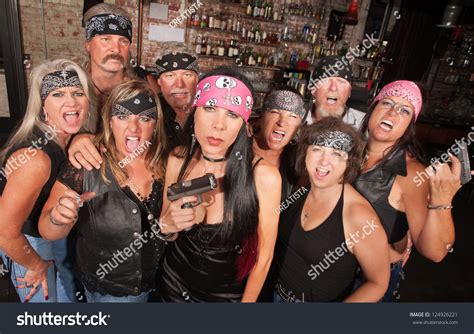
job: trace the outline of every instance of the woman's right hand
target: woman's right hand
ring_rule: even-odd
[[[93,143],[94,135],[90,134],[81,134],[74,136],[69,147],[68,152],[69,161],[70,161],[72,165],[78,169],[85,168],[88,170],[92,170],[94,167],[99,170],[102,160],[99,151]]]
[[[95,192],[88,192],[81,195],[72,190],[67,189],[50,212],[50,219],[52,224],[59,225],[73,224],[77,221],[79,208],[83,206],[83,203],[95,197]]]
[[[197,196],[187,196],[175,201],[170,203],[165,213],[161,216],[160,221],[160,228],[161,232],[166,234],[178,232],[189,228],[196,224],[196,219],[198,216],[198,211],[205,210],[201,204],[197,206],[190,208],[182,208],[181,206],[186,203],[193,202],[197,202],[198,200]]]
[[[47,280],[48,272],[49,267],[53,265],[53,261],[47,261],[41,260],[39,264],[36,268],[27,270],[24,277],[18,277],[17,280],[18,282],[22,282],[23,284],[18,285],[17,288],[31,288],[28,294],[25,298],[25,302],[27,302],[36,294],[39,287],[42,287],[45,300],[48,300],[48,293],[49,293]]]

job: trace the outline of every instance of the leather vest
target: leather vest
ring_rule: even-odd
[[[371,204],[375,210],[387,234],[389,243],[394,243],[403,239],[408,231],[408,222],[405,213],[397,210],[390,205],[388,198],[397,175],[403,176],[407,176],[405,150],[399,150],[383,163],[376,165],[366,172],[360,175],[355,181],[353,185]]]
[[[112,182],[107,185],[100,175],[100,170],[85,171],[83,182],[83,191],[88,192],[92,191],[96,193],[96,197],[86,203],[80,211],[77,227],[77,262],[83,283],[89,291],[117,296],[136,295],[153,288],[157,268],[164,251],[164,243],[152,233],[148,221],[143,222],[142,213],[143,208],[129,197],[120,187],[107,165],[107,178]],[[160,212],[153,212],[154,216],[159,218]]]

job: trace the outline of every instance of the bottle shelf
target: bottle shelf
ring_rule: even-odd
[[[204,27],[200,27],[187,25],[186,27],[189,28],[202,31],[209,32],[216,32],[220,33],[231,34],[236,36],[240,36],[240,33],[238,32],[233,31],[229,30],[223,30],[214,28]]]

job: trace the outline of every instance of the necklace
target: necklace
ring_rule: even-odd
[[[216,159],[208,157],[203,154],[202,153],[203,158],[208,161],[216,163],[218,162],[222,162],[227,160],[227,157],[220,158]]]
[[[150,202],[153,195],[153,185],[155,181],[154,175],[152,175],[152,188],[149,195],[147,197],[143,197],[140,193],[137,186],[135,184],[132,179],[129,178],[129,186],[131,190],[135,193],[145,208],[147,212],[147,219],[151,222],[153,221],[155,217],[154,216],[151,209],[148,207],[147,202]]]
[[[92,82],[94,86],[99,92],[99,93],[104,96],[108,96],[111,94],[109,93],[104,93],[94,82],[93,80]]]

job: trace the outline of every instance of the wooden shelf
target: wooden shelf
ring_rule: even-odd
[[[229,30],[224,30],[212,28],[205,27],[187,26],[185,27],[189,28],[208,32],[218,32],[222,33],[231,34],[238,36],[240,36],[240,33],[238,32],[233,31]]]

